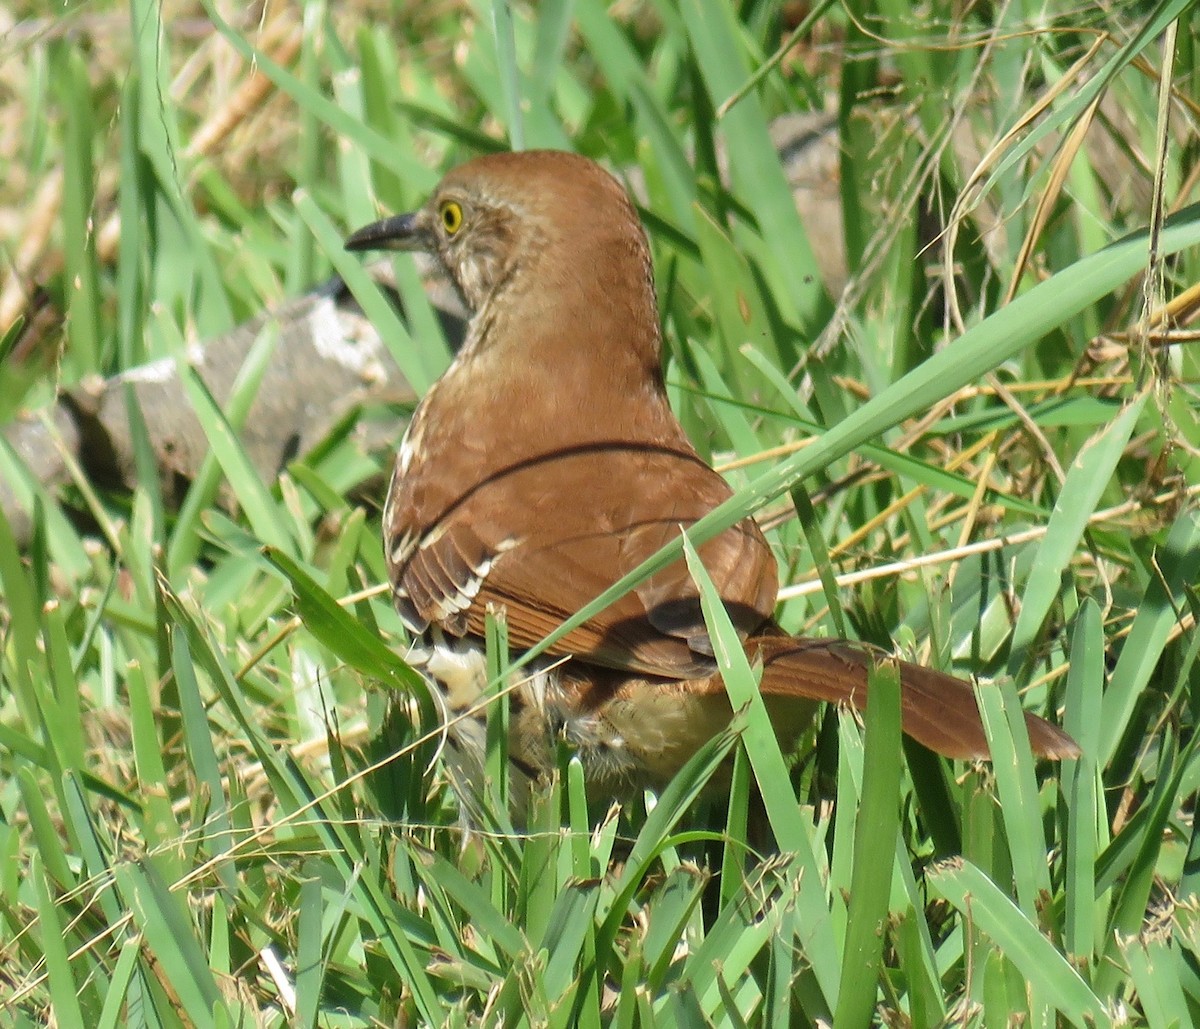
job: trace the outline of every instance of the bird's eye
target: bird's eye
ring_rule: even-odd
[[[464,220],[462,208],[456,201],[444,201],[440,206],[439,211],[443,227],[449,235],[454,235],[461,229]]]

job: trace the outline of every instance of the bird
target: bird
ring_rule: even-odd
[[[730,485],[700,457],[668,402],[661,362],[662,339],[650,248],[635,206],[624,187],[595,161],[566,151],[532,150],[478,155],[448,172],[420,209],[373,222],[346,238],[346,249],[424,252],[449,276],[470,315],[465,340],[447,369],[418,403],[398,449],[383,511],[383,541],[394,606],[414,641],[408,657],[435,684],[457,747],[478,770],[487,738],[482,700],[489,685],[484,643],[488,611],[503,612],[513,652],[532,648],[569,617],[733,494]],[[701,610],[698,590],[681,558],[555,642],[528,667],[510,695],[509,762],[531,783],[553,773],[563,743],[579,758],[592,793],[602,796],[665,786],[697,749],[728,725],[733,715]],[[782,745],[790,746],[811,722],[819,701],[865,708],[872,649],[853,640],[792,637],[773,618],[778,586],[777,563],[759,526],[749,517],[699,546],[698,552],[750,660],[762,668],[759,687]],[[971,684],[940,671],[900,661],[902,727],[915,740],[950,759],[987,759],[987,742]],[[1055,760],[1079,754],[1072,737],[1039,716],[1024,714],[1034,753]]]

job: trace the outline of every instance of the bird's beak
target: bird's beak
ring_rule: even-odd
[[[368,225],[354,232],[345,242],[345,249],[349,251],[380,250],[425,251],[430,249],[432,241],[423,212],[418,212],[396,215]]]

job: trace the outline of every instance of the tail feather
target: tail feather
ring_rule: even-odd
[[[842,640],[795,638],[781,634],[756,637],[747,642],[748,652],[763,661],[762,694],[769,696],[793,696],[839,704],[849,704],[864,711],[867,701],[867,672],[870,661],[868,648]],[[900,661],[902,725],[905,733],[930,749],[953,759],[982,759],[990,756],[973,689],[967,682],[944,673],[910,663]],[[1059,759],[1079,756],[1079,748],[1070,736],[1051,723],[1027,712],[1025,718],[1033,751],[1044,758]]]

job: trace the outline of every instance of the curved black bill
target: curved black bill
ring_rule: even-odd
[[[416,213],[407,213],[390,217],[368,225],[356,231],[347,238],[344,245],[347,251],[358,251],[374,249],[399,250],[416,250],[423,249],[425,244],[424,236]]]

